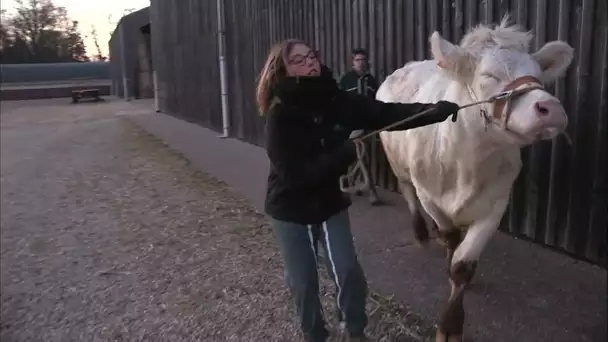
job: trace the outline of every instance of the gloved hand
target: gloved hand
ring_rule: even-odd
[[[456,122],[457,118],[457,113],[460,107],[455,103],[447,101],[440,101],[433,105],[436,110],[428,114],[437,118],[437,122],[441,122],[446,120],[450,116],[452,116],[452,122]]]

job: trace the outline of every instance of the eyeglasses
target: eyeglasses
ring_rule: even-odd
[[[317,59],[317,53],[313,51],[310,51],[307,55],[303,56],[304,55],[296,55],[291,58],[288,62],[288,64],[293,65],[304,65],[306,62],[308,58],[315,60]]]

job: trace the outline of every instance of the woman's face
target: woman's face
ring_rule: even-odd
[[[288,55],[286,63],[287,74],[290,76],[320,76],[320,63],[317,58],[316,53],[307,46],[303,44],[295,44]]]

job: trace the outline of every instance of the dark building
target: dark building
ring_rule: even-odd
[[[128,99],[135,98],[150,98],[154,97],[150,30],[150,8],[147,7],[122,17],[113,33],[109,42],[110,58],[112,66],[111,73],[114,94],[124,99],[126,91]]]

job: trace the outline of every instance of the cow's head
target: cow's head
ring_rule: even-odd
[[[448,74],[450,78],[466,86],[469,93],[473,93],[473,100],[485,100],[508,89],[517,88],[528,88],[506,104],[504,100],[494,104],[483,105],[483,108],[495,123],[504,124],[500,135],[516,144],[527,145],[539,139],[551,139],[565,130],[568,120],[564,107],[556,97],[535,85],[535,79],[546,85],[564,74],[573,60],[573,48],[563,41],[554,41],[547,43],[535,53],[527,52],[533,35],[514,26],[507,26],[508,16],[495,28],[484,26],[476,27],[464,36],[459,46],[453,44],[443,39],[437,31],[430,38],[431,50],[439,68]]]

